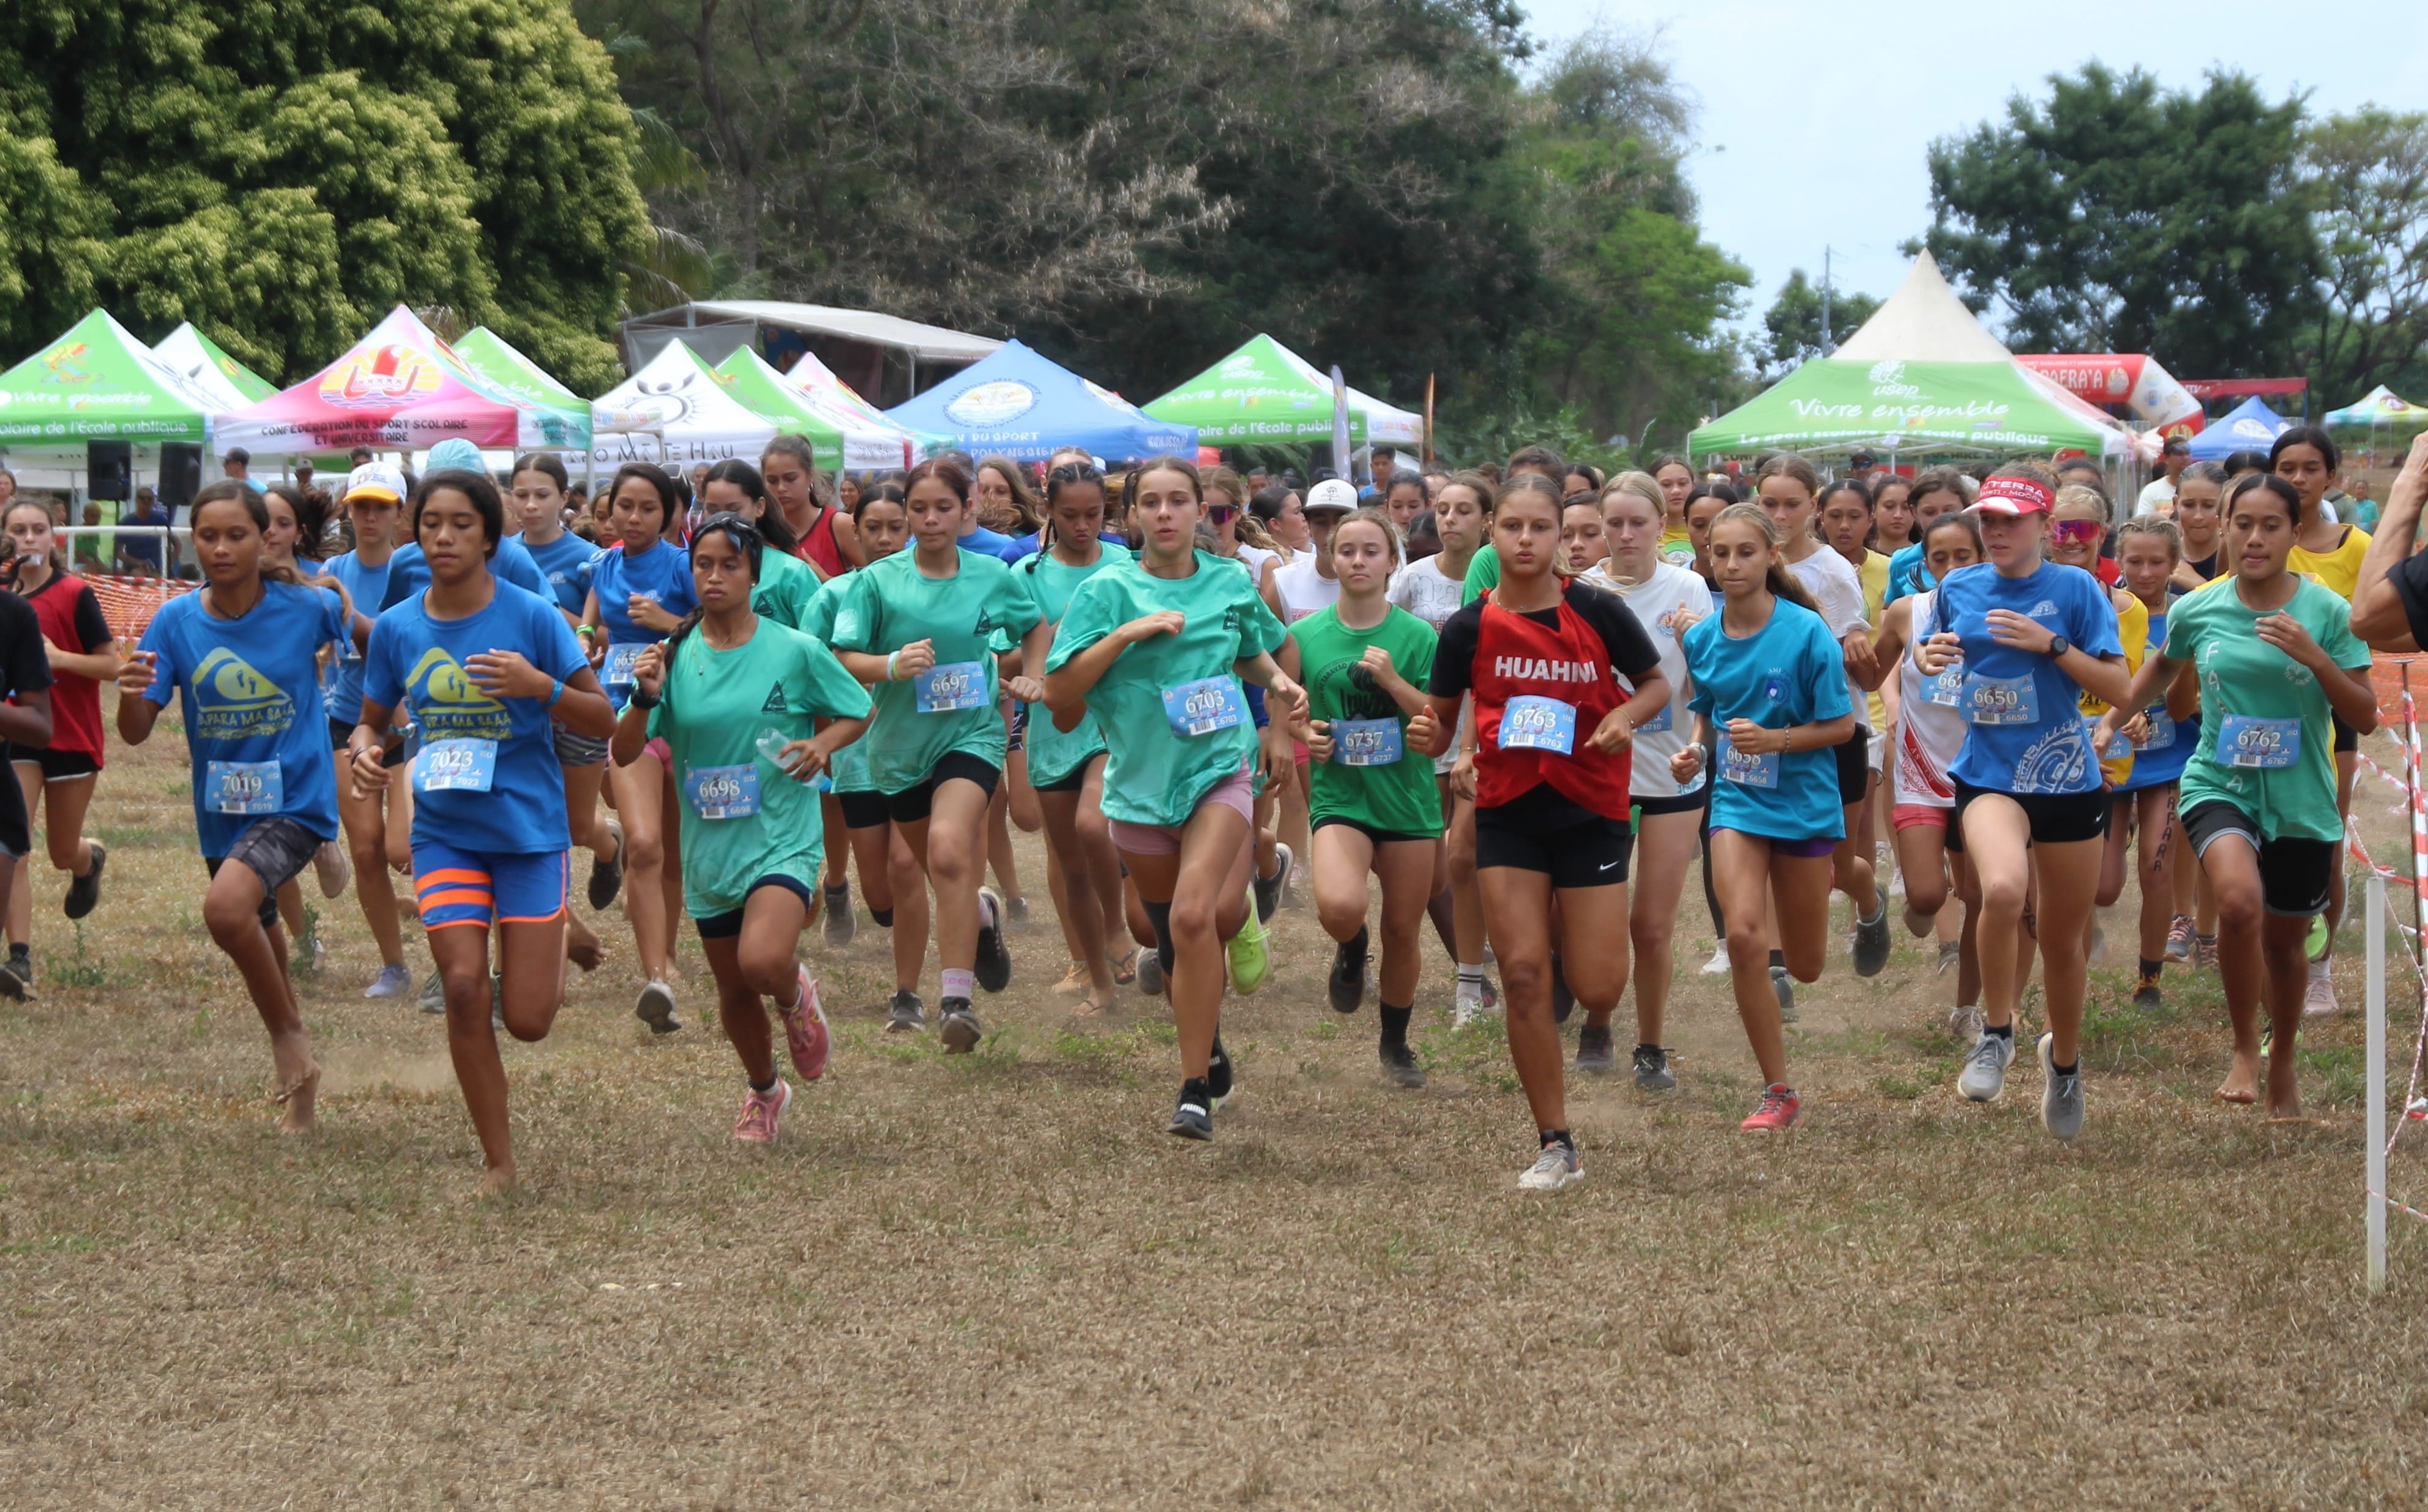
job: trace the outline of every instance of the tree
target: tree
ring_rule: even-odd
[[[0,349],[26,350],[101,302],[144,335],[192,318],[252,366],[290,380],[326,361],[394,303],[443,307],[493,327],[570,383],[604,386],[613,371],[621,263],[638,250],[647,220],[631,175],[634,134],[601,52],[552,0],[389,0],[381,6],[257,0],[237,8],[202,0],[28,0],[0,8],[0,189],[9,209],[0,233]]]
[[[2004,122],[1933,142],[1928,156],[1934,222],[1926,243],[1976,309],[1997,307],[2010,345],[2022,350],[2155,352],[2175,372],[2221,376],[2286,370],[2313,315],[2321,255],[2295,164],[2301,100],[2269,104],[2246,75],[2213,72],[2198,92],[2166,91],[2140,70],[2120,75],[2093,62],[2073,77],[2051,75],[2045,104],[2011,96]]]
[[[2428,379],[2428,113],[2394,114],[2374,107],[2313,123],[2302,136],[2302,168],[2317,206],[2325,265],[2314,330],[2306,341],[2306,357],[2317,384],[2339,403],[2383,382],[2397,386]]]
[[[1762,354],[1766,367],[1780,375],[1813,357],[1821,356],[1876,314],[1880,301],[1864,294],[1831,290],[1828,343],[1823,342],[1822,293],[1801,268],[1793,270],[1763,319],[1768,341]]]

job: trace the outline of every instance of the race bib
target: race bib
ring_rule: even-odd
[[[729,766],[685,767],[682,791],[695,813],[705,821],[754,817],[759,811],[759,776],[755,763]]]
[[[1998,678],[1974,675],[1964,679],[1963,688],[1968,721],[1974,724],[1996,726],[2030,725],[2039,723],[2036,685],[2031,677]]]
[[[1523,695],[1510,700],[1504,707],[1499,729],[1498,743],[1501,749],[1540,749],[1563,755],[1572,755],[1576,724],[1576,707],[1564,701],[1537,695]]]
[[[1239,725],[1247,720],[1247,709],[1238,683],[1228,676],[1200,679],[1161,691],[1169,726],[1180,736],[1195,738]]]
[[[2175,722],[2168,716],[2163,704],[2157,704],[2146,710],[2148,735],[2141,749],[2146,752],[2171,748],[2175,740]]]
[[[1777,789],[1780,777],[1779,753],[1751,754],[1740,751],[1723,735],[1718,742],[1719,774],[1723,780],[1752,788]]]
[[[1370,767],[1393,764],[1402,760],[1405,752],[1402,724],[1395,719],[1338,720],[1332,722],[1333,763],[1352,767]]]
[[[640,656],[648,647],[645,643],[629,642],[611,646],[605,659],[603,682],[609,686],[629,687],[634,683],[634,667]]]
[[[489,792],[494,783],[498,742],[480,739],[451,739],[426,743],[416,757],[413,771],[415,789],[422,792],[461,791]]]
[[[2229,767],[2279,771],[2292,767],[2299,758],[2301,737],[2300,721],[2291,719],[2262,719],[2228,713],[2223,719],[2217,740],[2217,754]]]
[[[1952,662],[1925,682],[1924,695],[1927,703],[1956,709],[1964,706],[1964,671],[1961,662]]]
[[[1674,727],[1676,698],[1674,694],[1652,718],[1635,726],[1638,735],[1670,732]]]
[[[236,762],[209,761],[206,770],[205,804],[214,813],[253,816],[271,815],[280,812],[283,799],[283,772],[280,762]]]
[[[910,678],[919,713],[945,713],[984,707],[989,698],[984,664],[976,660],[935,665]]]
[[[2132,744],[2120,731],[2105,748],[2097,750],[2096,755],[2098,760],[2115,760],[2129,757],[2133,753]],[[2085,740],[2095,743],[2096,727],[2103,716],[2085,715],[2082,720]]]

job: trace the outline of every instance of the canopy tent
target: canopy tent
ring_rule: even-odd
[[[215,439],[221,449],[238,447],[269,455],[320,453],[359,446],[419,450],[450,438],[465,438],[483,447],[558,449],[572,444],[563,415],[523,401],[482,380],[410,310],[400,304],[356,344],[314,376],[280,393],[216,419]]]
[[[181,324],[152,350],[156,358],[184,378],[188,386],[212,399],[212,413],[224,413],[256,402],[276,392],[276,386],[243,366],[189,321]]]
[[[486,326],[476,328],[452,346],[456,355],[485,385],[553,418],[565,439],[553,445],[569,450],[586,450],[591,444],[592,407]]]
[[[746,405],[690,347],[679,339],[666,342],[641,370],[594,402],[595,425],[591,460],[609,468],[635,461],[683,468],[736,457],[756,463],[766,443],[786,426]]]
[[[2224,415],[2210,421],[2190,442],[2190,453],[2194,461],[2221,461],[2239,450],[2266,451],[2279,433],[2289,428],[2290,422],[2270,409],[2256,395]]]
[[[779,301],[702,301],[634,317],[623,325],[627,364],[636,370],[648,362],[666,340],[680,337],[707,362],[717,363],[742,346],[752,347],[781,369],[802,352],[816,352],[828,364],[849,374],[862,393],[907,399],[940,374],[987,357],[1001,347],[1000,341],[880,313]]]
[[[2131,452],[2132,435],[2118,423],[2016,360],[1957,298],[1928,253],[1923,253],[1896,292],[1830,357],[1808,360],[1761,396],[1693,431],[1689,448],[1696,457],[1779,448],[1815,454],[1866,452],[1995,456],[2078,449],[2104,458]]]
[[[1044,461],[1062,447],[1079,447],[1109,461],[1169,454],[1193,455],[1198,441],[1195,427],[1155,420],[1121,397],[1064,368],[1016,341],[886,414],[910,430],[948,434],[974,455],[1002,455],[1016,461]]]
[[[849,411],[831,409],[794,383],[747,346],[738,349],[714,369],[735,398],[750,409],[810,439],[818,467],[831,471],[908,468],[914,441],[908,431],[887,420],[870,421]]]
[[[1333,435],[1334,398],[1331,380],[1270,335],[1261,333],[1212,366],[1145,406],[1145,413],[1157,419],[1195,427],[1203,444],[1327,442]],[[1420,444],[1423,439],[1423,419],[1350,387],[1347,393],[1351,443],[1359,447],[1374,442]]]
[[[828,409],[843,411],[882,427],[899,431],[911,442],[913,458],[951,447],[954,439],[949,433],[918,431],[904,427],[870,402],[826,366],[815,353],[805,351],[784,375],[787,383],[812,397]]]
[[[0,444],[60,450],[80,449],[88,440],[202,443],[208,439],[211,400],[188,383],[102,309],[95,309],[48,346],[0,375]]]
[[[2122,407],[2131,419],[2155,428],[2166,438],[2189,437],[2204,428],[2205,415],[2202,404],[2153,357],[2142,354],[2018,354],[2016,360],[2095,407]]]
[[[2428,406],[2414,405],[2395,395],[2382,383],[2354,403],[2327,413],[2323,418],[2331,432],[2370,443],[2381,437],[2401,441],[2428,428]]]

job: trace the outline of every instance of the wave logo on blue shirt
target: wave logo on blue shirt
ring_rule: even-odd
[[[234,653],[223,647],[212,650],[197,667],[191,682],[196,709],[194,735],[203,740],[232,740],[281,734],[294,723],[295,701],[277,685]]]
[[[2084,725],[2077,720],[2060,720],[2052,724],[2015,760],[2013,790],[2018,793],[2075,793],[2096,785],[2091,771],[2092,752]]]
[[[461,664],[443,649],[433,648],[423,653],[404,680],[413,696],[416,713],[429,739],[463,738],[503,739],[512,734],[512,719],[503,705],[484,692],[468,677]]]
[[[1783,703],[1788,696],[1789,683],[1785,673],[1779,669],[1772,669],[1766,674],[1763,687],[1764,696],[1773,703]]]
[[[2038,618],[2042,617],[2054,617],[2059,614],[2060,610],[2053,601],[2044,599],[2035,604],[2028,612],[2028,617]]]

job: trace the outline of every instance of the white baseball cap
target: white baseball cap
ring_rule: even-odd
[[[1303,507],[1305,513],[1312,514],[1320,511],[1337,511],[1353,513],[1359,506],[1357,491],[1350,482],[1338,479],[1326,479],[1315,484],[1305,496]]]
[[[359,496],[380,498],[401,504],[407,491],[402,471],[390,463],[371,462],[353,468],[350,473],[341,502]]]

